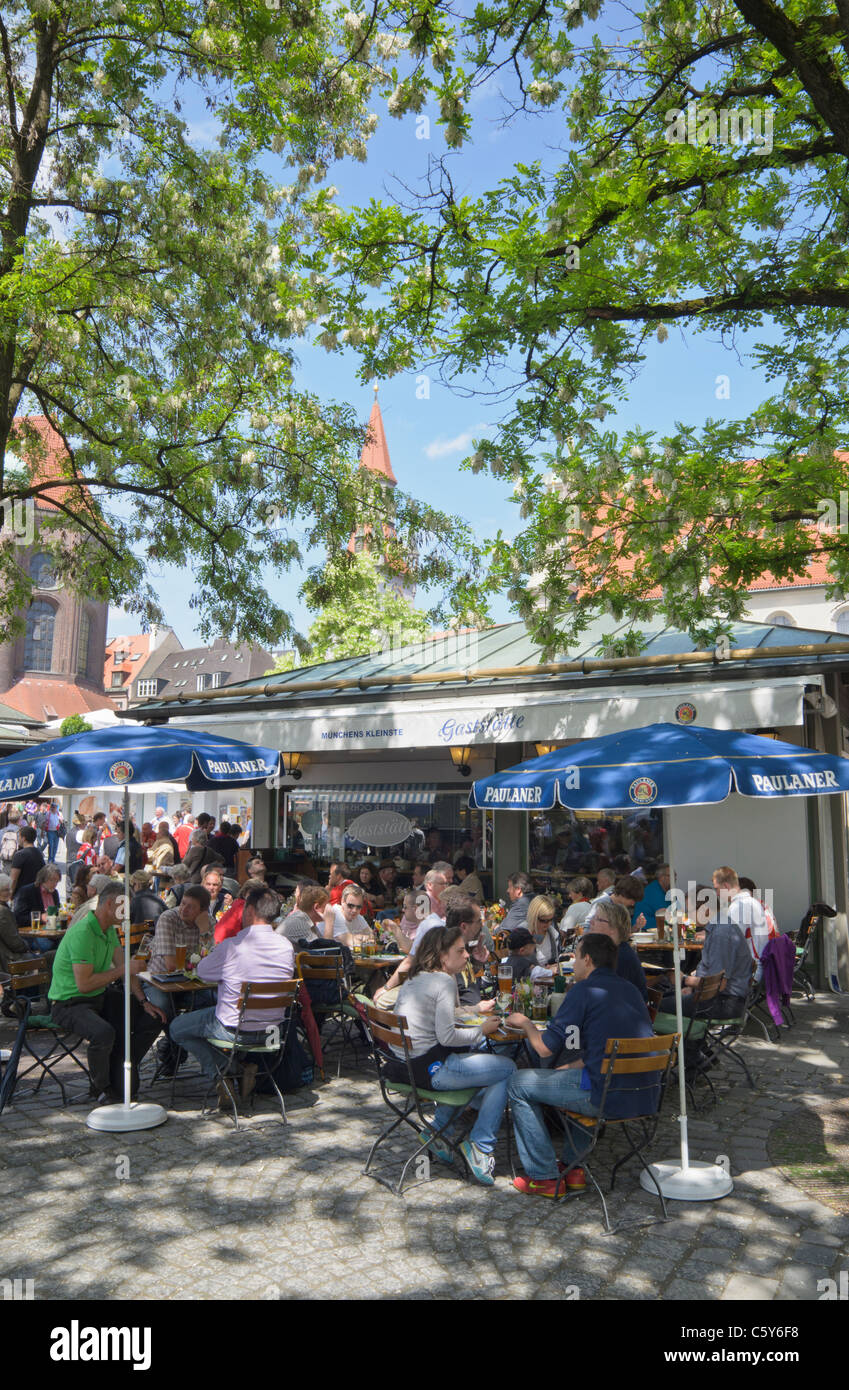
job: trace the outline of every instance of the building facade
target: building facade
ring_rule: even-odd
[[[38,539],[40,519],[58,509],[44,497],[34,509],[34,539],[20,546],[20,563],[35,583],[31,601],[24,615],[25,630],[16,640],[0,645],[0,700],[37,720],[47,720],[110,706],[103,689],[103,653],[106,641],[108,603],[69,592],[58,585],[52,570],[50,557]],[[44,417],[32,417],[30,422],[38,428],[47,451],[38,464],[38,477],[61,476],[61,460],[65,450],[62,440]]]

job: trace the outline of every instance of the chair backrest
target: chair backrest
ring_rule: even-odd
[[[363,1000],[363,1007],[372,1037],[387,1047],[391,1046],[402,1049],[406,1053],[408,1049],[407,1023],[405,1019],[393,1011],[378,1007],[373,1002]]]
[[[598,1116],[603,1117],[611,1079],[615,1076],[639,1076],[643,1079],[639,1085],[629,1089],[630,1093],[654,1092],[650,1104],[647,1097],[645,1114],[655,1114],[659,1110],[665,1084],[679,1038],[678,1033],[641,1038],[611,1038],[607,1040],[601,1071],[605,1082]]]
[[[130,945],[133,950],[140,945],[145,936],[149,933],[149,929],[145,923],[138,925],[131,925],[130,930]],[[124,931],[122,926],[118,926],[117,931],[120,944],[123,947],[125,943]]]
[[[722,989],[725,978],[725,971],[713,975],[700,977],[693,991],[693,997],[695,1001],[695,1013],[701,1013],[705,1011],[707,1005],[716,999]]]
[[[10,988],[14,994],[19,990],[28,989],[32,987],[49,987],[52,976],[52,964],[53,956],[48,957],[44,956],[30,960],[14,961],[9,962]]]
[[[239,997],[240,1015],[248,1010],[253,1012],[258,1011],[289,1008],[295,1001],[301,981],[296,979],[267,982],[242,982]]]
[[[494,949],[497,953],[502,954],[506,953],[509,948],[509,932],[501,930],[493,932],[492,936]]]
[[[341,953],[319,953],[299,952],[296,957],[296,965],[299,976],[303,980],[343,982],[345,978],[345,972],[344,961]]]
[[[661,1001],[663,997],[663,990],[657,988],[647,987],[647,1005],[650,1019],[653,1024]]]

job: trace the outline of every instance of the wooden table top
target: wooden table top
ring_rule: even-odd
[[[206,989],[217,989],[217,984],[187,977],[180,981],[168,981],[164,982],[153,978],[149,971],[139,972],[139,977],[146,980],[156,988],[165,993],[178,992],[191,992]]]
[[[669,941],[635,942],[631,942],[637,952],[664,951],[672,951],[674,948],[674,942]],[[686,941],[681,943],[684,949],[688,951],[702,951],[704,942],[697,942]]]
[[[354,967],[369,970],[376,970],[385,969],[390,966],[397,966],[405,957],[399,954],[393,955],[382,954],[368,957],[354,955]]]
[[[67,928],[53,928],[41,927],[37,928],[27,927],[23,927],[18,929],[21,936],[28,936],[28,935],[61,939],[64,935]]]

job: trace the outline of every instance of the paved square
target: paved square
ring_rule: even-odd
[[[807,1196],[770,1165],[765,1140],[775,1121],[847,1094],[849,999],[821,994],[815,1004],[795,1004],[797,1025],[774,1047],[751,1035],[744,1049],[759,1086],[754,1094],[736,1074],[720,1081],[718,1105],[690,1118],[692,1157],[728,1156],[736,1188],[718,1203],[670,1205],[670,1221],[604,1235],[598,1199],[588,1194],[559,1204],[520,1195],[510,1187],[505,1141],[499,1145],[496,1188],[487,1192],[434,1165],[431,1179],[399,1198],[361,1174],[367,1151],[387,1113],[366,1065],[286,1100],[290,1123],[284,1127],[264,1097],[239,1134],[225,1116],[200,1116],[202,1085],[196,1072],[179,1081],[169,1122],[157,1130],[122,1136],[97,1134],[85,1128],[86,1105],[60,1108],[57,1088],[46,1083],[38,1097],[17,1101],[1,1115],[0,1190],[13,1241],[7,1239],[1,1277],[34,1279],[36,1299],[372,1298],[714,1300],[817,1299],[817,1282],[848,1268],[849,1219]],[[610,1204],[613,1219],[656,1221],[660,1204],[639,1188],[633,1168],[624,1168]],[[654,1157],[672,1157],[678,1149],[677,1097],[670,1094]],[[170,1081],[143,1093],[169,1105]],[[0,1046],[9,1046],[15,1026],[2,1020]],[[606,1170],[608,1140],[600,1148],[599,1172]],[[408,1156],[406,1140],[394,1152]]]

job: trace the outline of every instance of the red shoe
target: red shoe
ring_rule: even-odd
[[[558,1161],[559,1172],[565,1176],[565,1186],[567,1193],[579,1193],[585,1191],[587,1186],[585,1170],[581,1167],[576,1167],[569,1169],[562,1161]]]
[[[558,1196],[562,1197],[565,1193],[565,1186],[563,1180],[551,1179],[534,1179],[521,1174],[513,1179],[514,1188],[526,1195],[537,1195],[553,1199]]]

